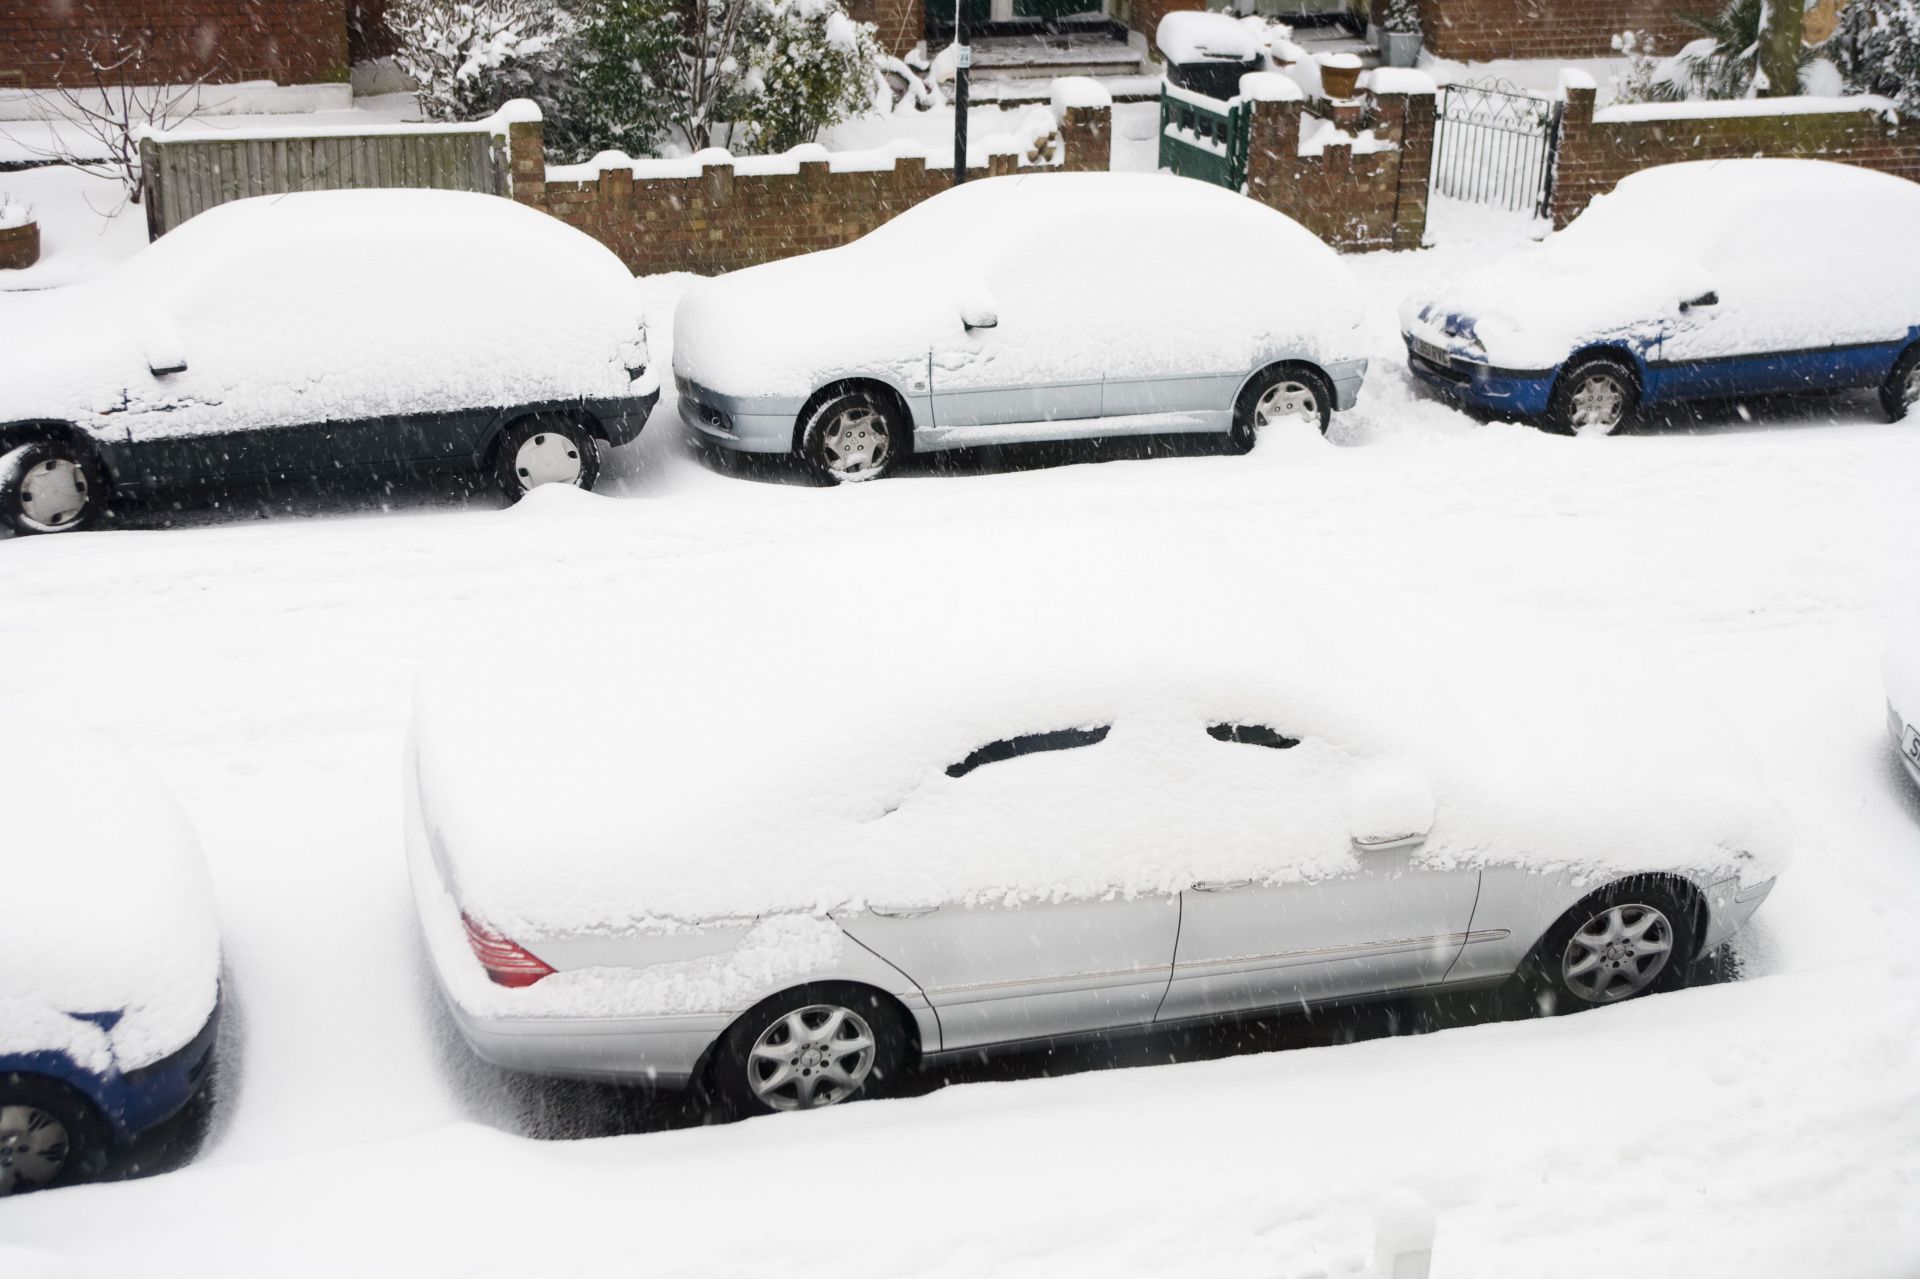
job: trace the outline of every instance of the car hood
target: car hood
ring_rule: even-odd
[[[36,750],[0,749],[0,811],[7,813],[7,839],[0,843],[0,871],[7,886],[8,922],[0,931],[0,1053],[61,1052],[88,1070],[133,1069],[162,1058],[191,1040],[212,1013],[217,997],[221,953],[211,888],[196,838],[181,810],[157,780],[102,738],[36,736]]]
[[[49,418],[87,426],[103,422],[108,415],[124,407],[129,389],[146,383],[151,378],[131,329],[129,306],[98,281],[38,292],[0,293],[0,423]]]
[[[1429,293],[1410,296],[1400,309],[1403,332],[1502,368],[1529,371],[1553,369],[1575,350],[1595,342],[1622,341],[1634,349],[1644,348],[1680,318],[1679,303],[1714,289],[1707,270],[1688,255],[1649,246],[1627,260],[1551,240],[1521,248],[1485,268],[1459,277]]]

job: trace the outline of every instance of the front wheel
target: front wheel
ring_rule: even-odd
[[[1267,428],[1290,423],[1308,425],[1323,435],[1329,430],[1333,400],[1332,388],[1321,373],[1305,365],[1278,365],[1263,371],[1250,382],[1238,399],[1228,438],[1229,450],[1238,453],[1250,452]]]
[[[887,404],[869,391],[855,390],[830,397],[809,416],[801,432],[800,455],[816,477],[833,484],[859,482],[880,478],[890,470],[901,451],[900,433],[904,430]]]
[[[906,1059],[906,1033],[894,1005],[879,992],[855,986],[824,984],[804,987],[772,997],[742,1016],[723,1036],[710,1067],[709,1083],[717,1101],[733,1116],[823,1108],[861,1096],[876,1096],[896,1080]]]
[[[1602,356],[1580,360],[1563,372],[1552,392],[1544,425],[1554,433],[1570,435],[1610,435],[1628,425],[1637,409],[1640,396],[1638,383],[1630,370],[1618,360]]]
[[[99,519],[106,493],[95,462],[88,452],[62,441],[35,441],[0,455],[0,516],[19,534],[65,533],[87,528]]]
[[[597,439],[582,425],[565,417],[539,415],[514,422],[501,434],[494,453],[495,478],[510,500],[517,501],[535,488],[558,483],[590,491],[598,477],[600,463]]]
[[[1693,904],[1670,881],[1640,878],[1620,882],[1591,895],[1566,913],[1542,939],[1528,963],[1536,1005],[1547,1013],[1618,1003],[1641,995],[1673,988],[1683,981],[1697,941]]]
[[[1901,421],[1915,405],[1920,405],[1920,344],[1907,351],[1896,364],[1880,391],[1882,405],[1890,421]]]
[[[89,1103],[61,1083],[36,1075],[15,1072],[0,1075],[0,1197],[70,1184],[95,1174],[106,1157],[106,1130]]]

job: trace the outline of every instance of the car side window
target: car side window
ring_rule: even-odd
[[[1034,753],[1064,750],[1096,744],[1105,739],[1111,729],[1109,725],[1087,728],[1072,728],[1012,737],[991,742],[972,752],[961,761],[948,766],[945,771],[950,778],[960,778],[984,765]]]
[[[1299,740],[1284,735],[1269,727],[1250,724],[1218,723],[1207,727],[1207,734],[1219,741],[1260,746],[1276,749],[1290,748],[1299,744]]]

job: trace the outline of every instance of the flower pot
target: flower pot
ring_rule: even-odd
[[[34,265],[40,258],[40,232],[36,222],[28,222],[22,225],[0,229],[0,269],[23,269]]]
[[[1323,91],[1329,99],[1340,100],[1354,97],[1357,90],[1357,82],[1362,69],[1359,59],[1349,54],[1320,54],[1316,56]]]
[[[1422,43],[1422,35],[1418,32],[1381,31],[1379,39],[1379,47],[1383,64],[1390,67],[1410,68],[1416,66]]]

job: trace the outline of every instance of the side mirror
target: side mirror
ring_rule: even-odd
[[[1402,765],[1378,764],[1367,767],[1353,780],[1349,796],[1350,832],[1355,848],[1365,851],[1409,846],[1423,840],[1431,829],[1435,806],[1430,790],[1418,770]]]
[[[958,298],[960,316],[967,331],[996,328],[998,321],[997,307],[992,296],[983,283],[975,280],[964,283],[959,290]]]
[[[1680,311],[1684,313],[1693,309],[1716,306],[1720,303],[1716,291],[1708,291],[1694,298],[1681,301],[1679,305]]]
[[[991,329],[997,327],[997,315],[991,308],[975,306],[963,306],[961,316],[964,326],[970,331],[980,329]]]
[[[163,376],[183,372],[188,368],[183,344],[170,322],[156,315],[149,315],[142,329],[144,353],[148,368],[154,376]]]

